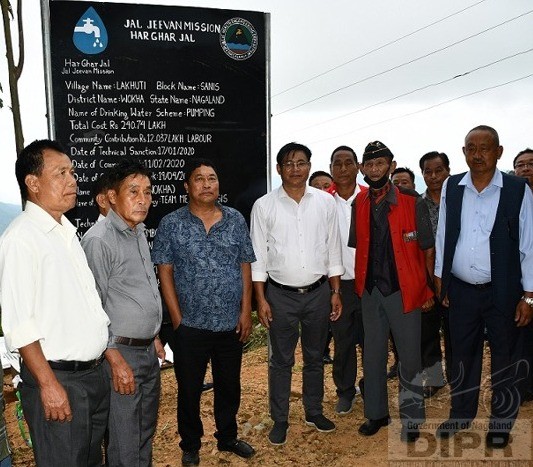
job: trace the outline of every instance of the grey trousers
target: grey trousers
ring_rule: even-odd
[[[152,465],[152,442],[156,427],[160,392],[160,369],[153,341],[148,347],[136,347],[117,344],[118,349],[134,373],[136,389],[134,394],[128,395],[122,395],[114,390],[110,368],[107,362],[105,362],[111,388],[110,407],[108,427],[109,436],[106,452],[107,465],[111,467],[139,467]]]
[[[355,386],[357,371],[356,343],[362,344],[363,331],[361,301],[355,292],[355,287],[354,280],[342,280],[341,285],[343,309],[341,317],[336,321],[332,321],[331,325],[334,341],[333,379],[335,384],[338,397],[343,399],[352,400],[356,393]]]
[[[275,422],[288,421],[289,405],[289,400],[291,389],[292,368],[295,362],[295,349],[301,332],[301,344],[304,363],[303,372],[303,403],[306,416],[310,417],[322,414],[322,406],[324,391],[323,351],[327,336],[329,315],[331,310],[330,299],[330,288],[327,281],[314,291],[304,294],[282,290],[269,284],[266,293],[266,297],[271,307],[273,319],[270,325],[269,338],[270,349],[269,370],[269,397],[271,417]]]
[[[374,287],[370,295],[365,289],[362,298],[363,321],[365,333],[364,369],[365,385],[364,413],[366,418],[371,419],[383,418],[389,414],[388,405],[387,380],[388,336],[391,331],[399,354],[399,400],[400,418],[403,426],[412,423],[422,423],[425,419],[425,408],[423,395],[420,340],[421,326],[421,313],[419,309],[403,314],[403,305],[400,291],[384,298],[378,288]]]
[[[71,372],[54,370],[54,374],[67,393],[72,413],[72,422],[46,421],[39,390],[34,378],[23,363],[21,370],[21,376],[23,380],[21,387],[22,404],[24,412],[30,431],[36,464],[40,467],[57,467],[61,466],[76,467],[100,467],[102,460],[102,443],[106,428],[109,409],[109,386],[103,364],[92,370]]]

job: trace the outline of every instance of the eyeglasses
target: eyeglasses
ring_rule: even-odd
[[[517,169],[523,169],[528,168],[528,167],[533,169],[533,162],[519,162],[521,163],[517,163],[514,168]]]
[[[288,170],[299,169],[303,169],[309,166],[311,164],[307,161],[295,161],[297,162],[291,161],[289,161],[282,164],[283,167]]]

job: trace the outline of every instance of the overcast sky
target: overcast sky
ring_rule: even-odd
[[[489,124],[498,130],[504,153],[499,168],[510,169],[516,153],[528,146],[533,148],[533,75],[533,46],[533,2],[529,0],[450,0],[444,1],[412,0],[334,0],[223,0],[161,1],[135,3],[193,6],[271,12],[271,64],[272,124],[271,143],[273,160],[280,146],[290,141],[299,141],[312,149],[312,170],[328,170],[329,156],[335,147],[345,144],[353,147],[360,157],[368,141],[380,140],[390,147],[399,165],[408,165],[419,175],[418,160],[426,152],[433,150],[446,152],[450,157],[453,173],[466,169],[461,149],[467,131],[478,124]],[[26,58],[20,86],[25,143],[47,136],[40,13],[36,0],[24,3]],[[5,107],[0,112],[0,201],[18,203],[19,195],[14,173],[15,153],[11,112]],[[9,104],[8,81],[3,39],[0,48],[0,81],[4,90],[4,104]],[[273,170],[273,186],[279,185],[277,173]]]

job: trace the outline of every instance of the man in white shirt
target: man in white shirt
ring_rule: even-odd
[[[340,146],[334,150],[331,156],[330,171],[334,180],[333,194],[337,208],[342,250],[342,261],[345,271],[341,278],[341,287],[343,306],[343,313],[337,321],[331,323],[334,341],[333,377],[336,388],[338,399],[335,410],[337,414],[344,415],[351,412],[355,401],[356,391],[355,385],[357,372],[356,344],[363,345],[364,336],[362,320],[361,301],[355,292],[355,249],[348,246],[352,208],[352,204],[356,196],[361,190],[356,181],[359,172],[357,158],[354,150],[347,146]]]
[[[71,161],[59,144],[53,141],[43,140],[34,142],[21,151],[16,162],[16,173],[25,209],[10,225],[0,240],[0,299],[2,306],[2,326],[8,348],[12,350],[18,349],[22,357],[21,375],[23,380],[21,388],[23,409],[30,429],[36,463],[40,466],[100,466],[102,461],[101,446],[107,422],[109,403],[109,388],[101,362],[107,342],[109,320],[101,305],[92,274],[76,235],[76,229],[63,214],[75,206],[77,185]]]
[[[294,363],[294,353],[298,340],[301,326],[304,365],[303,374],[303,399],[306,423],[322,432],[334,431],[335,425],[322,414],[323,392],[323,363],[322,356],[328,330],[328,319],[337,320],[342,312],[340,293],[340,276],[344,273],[336,208],[332,195],[306,185],[309,176],[311,151],[305,145],[290,143],[281,148],[277,156],[277,170],[282,180],[282,186],[257,200],[252,210],[251,223],[251,237],[257,261],[252,264],[252,277],[258,305],[258,313],[261,323],[269,329],[271,352],[269,364],[269,388],[270,410],[274,425],[269,435],[269,441],[275,445],[285,444],[288,426],[289,399],[291,388],[291,374]]]

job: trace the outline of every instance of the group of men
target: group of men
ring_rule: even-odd
[[[167,216],[162,223],[151,254],[143,225],[153,200],[150,174],[141,163],[125,159],[112,168],[95,191],[102,218],[78,241],[75,228],[63,214],[76,206],[77,184],[72,162],[58,142],[41,140],[29,144],[17,157],[16,174],[24,204],[24,212],[13,221],[0,240],[0,296],[2,307],[2,326],[9,349],[19,351],[22,358],[21,377],[22,404],[31,435],[36,463],[40,466],[102,466],[102,446],[105,445],[106,466],[152,466],[152,442],[156,427],[160,390],[159,358],[164,359],[164,350],[158,336],[162,318],[162,303],[153,264],[157,264],[164,298],[176,330],[171,342],[176,359],[175,369],[179,388],[178,428],[182,439],[183,465],[197,465],[202,429],[199,413],[199,400],[207,361],[211,361],[214,383],[218,449],[249,458],[255,453],[252,447],[237,438],[236,416],[240,400],[240,369],[242,345],[251,332],[251,262],[255,260],[246,223],[236,210],[218,205],[218,177],[210,161],[193,162],[187,169],[185,187],[190,201],[187,206]]]
[[[392,334],[398,354],[399,403],[403,442],[415,442],[425,418],[423,399],[443,385],[439,333],[442,313],[448,314],[450,355],[446,361],[452,395],[450,416],[436,432],[443,439],[469,427],[476,415],[485,327],[491,348],[492,404],[487,447],[506,447],[524,390],[519,388],[523,360],[533,359],[531,348],[524,354],[523,335],[533,316],[533,197],[525,178],[533,188],[533,151],[522,151],[513,162],[518,179],[498,171],[497,162],[503,152],[496,130],[482,125],[468,132],[463,150],[470,171],[451,177],[448,156],[437,152],[425,154],[419,163],[428,189],[423,196],[401,186],[412,177],[407,171],[397,171],[398,186],[389,179],[397,166],[390,148],[378,141],[367,144],[360,165],[355,152],[348,145],[334,149],[329,163],[333,181],[325,191],[308,186],[311,152],[306,146],[291,142],[278,151],[276,165],[282,185],[254,202],[250,234],[242,214],[219,203],[218,171],[210,160],[191,160],[184,175],[189,204],[162,218],[150,253],[143,226],[152,201],[150,174],[141,163],[125,159],[108,172],[97,204],[102,207],[102,218],[78,241],[75,228],[64,215],[76,204],[77,184],[71,161],[59,144],[50,140],[34,141],[17,157],[16,174],[25,208],[0,239],[0,294],[3,329],[9,349],[20,351],[23,407],[33,441],[37,465],[101,466],[103,442],[108,466],[151,465],[160,389],[159,358],[164,359],[164,348],[158,337],[162,312],[161,293],[174,330],[170,344],[174,353],[178,395],[177,419],[183,465],[198,465],[203,428],[200,416],[200,396],[208,362],[213,374],[217,448],[249,459],[256,451],[237,436],[242,348],[251,332],[252,295],[254,291],[259,320],[269,331],[269,404],[273,426],[267,438],[276,446],[287,441],[292,371],[298,339],[302,345],[304,422],[322,432],[334,431],[336,425],[323,414],[324,379],[323,354],[330,325],[335,345],[333,373],[338,399],[334,410],[340,415],[351,413],[356,396],[357,344],[363,349],[365,422],[359,427],[360,434],[371,437],[390,422],[387,391],[388,338]],[[368,188],[356,184],[360,169]],[[159,286],[152,265],[158,266]]]

